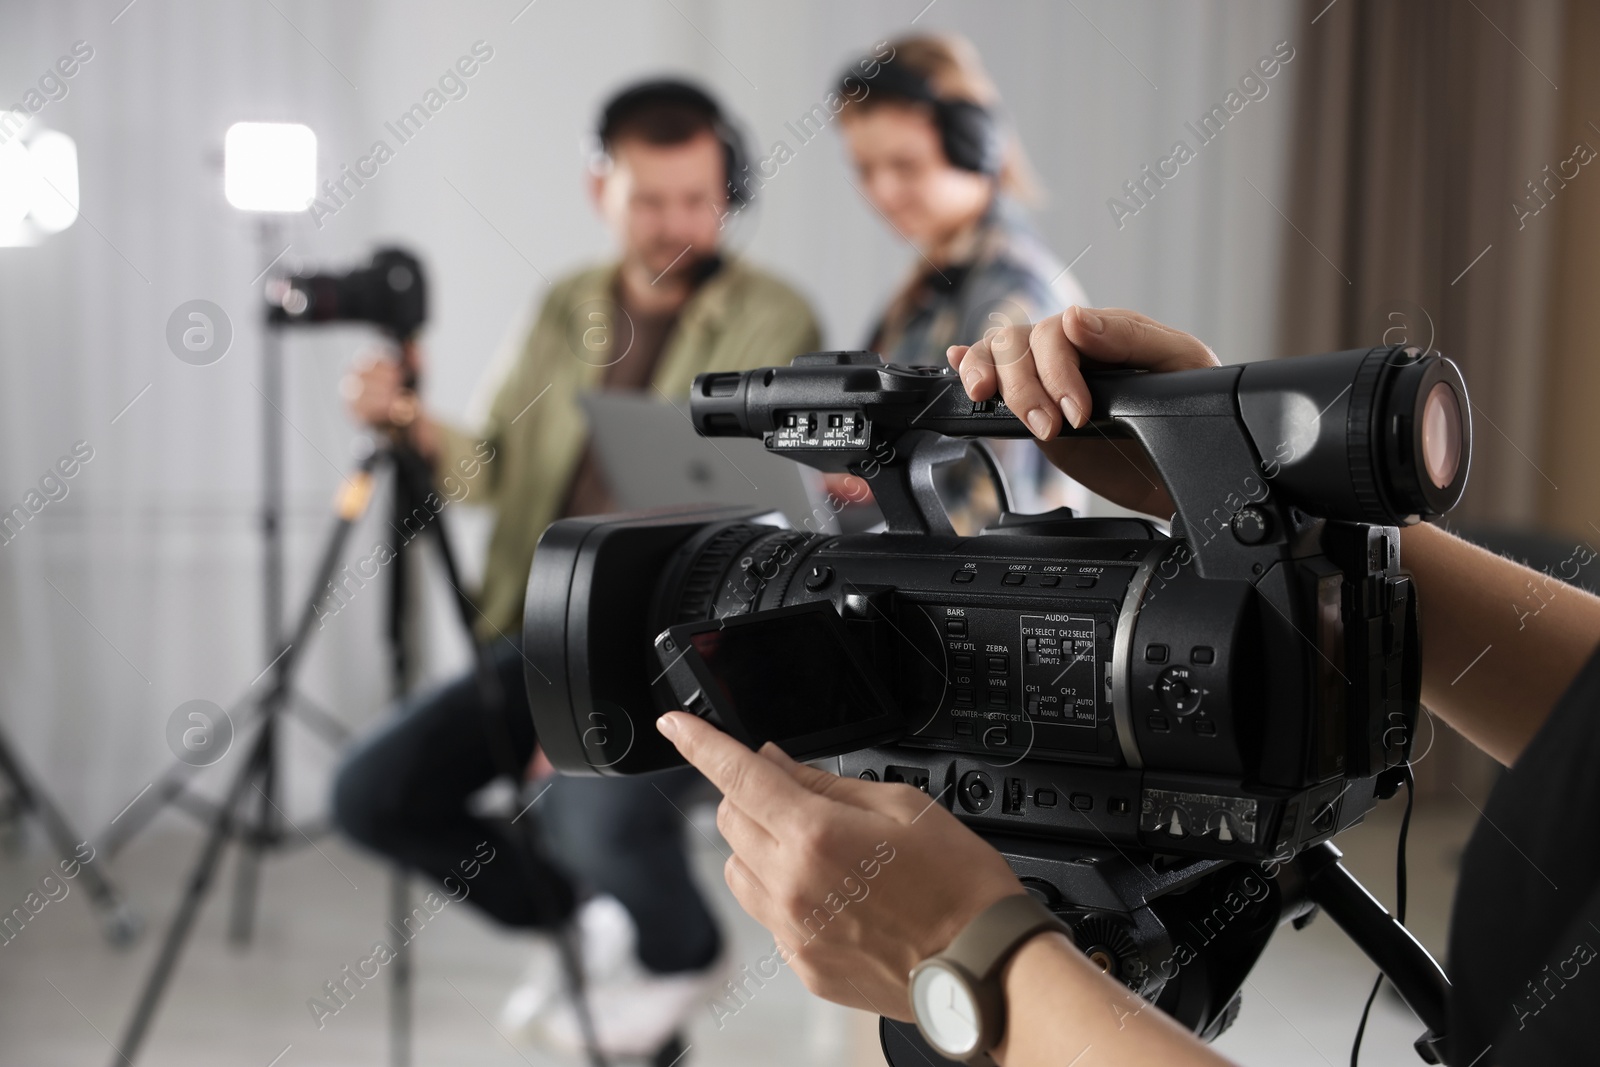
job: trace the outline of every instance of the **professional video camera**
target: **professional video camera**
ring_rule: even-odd
[[[350,321],[374,324],[399,341],[409,340],[427,321],[426,285],[420,260],[408,251],[394,247],[377,249],[370,264],[341,274],[321,273],[276,277],[268,284],[268,322],[289,325]]]
[[[1420,693],[1418,603],[1399,556],[1399,526],[1443,513],[1461,498],[1470,462],[1470,410],[1462,377],[1451,361],[1392,346],[1196,371],[1089,373],[1094,414],[1078,437],[1133,438],[1143,445],[1177,507],[1168,534],[1146,520],[1005,513],[978,537],[956,537],[936,496],[933,469],[969,447],[956,437],[1023,438],[1029,431],[1000,399],[971,402],[949,368],[886,365],[872,352],[813,352],[782,368],[698,376],[689,408],[702,435],[762,437],[768,449],[819,469],[867,477],[888,524],[885,534],[823,535],[747,509],[691,509],[561,520],[544,532],[530,575],[523,639],[536,732],[555,766],[566,773],[641,774],[680,762],[650,725],[661,711],[684,706],[752,745],[771,739],[802,760],[836,756],[840,774],[916,784],[997,845],[1029,888],[1065,918],[1090,958],[1204,1037],[1220,1034],[1238,1010],[1238,988],[1277,925],[1322,904],[1387,970],[1415,970],[1395,983],[1439,1037],[1441,973],[1379,942],[1401,932],[1344,871],[1327,839],[1356,822],[1404,781]]]

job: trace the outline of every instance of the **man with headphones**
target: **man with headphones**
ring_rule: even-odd
[[[481,592],[478,639],[489,645],[505,697],[491,709],[471,676],[417,698],[348,757],[335,780],[334,817],[343,832],[388,857],[443,882],[469,861],[478,869],[466,900],[505,926],[557,934],[537,940],[527,978],[507,1002],[501,1024],[528,1039],[574,1054],[584,1046],[579,1018],[563,991],[557,937],[578,950],[599,1049],[610,1056],[654,1055],[723,973],[721,936],[687,869],[677,799],[700,779],[691,769],[651,778],[557,778],[534,809],[547,841],[540,848],[518,827],[474,813],[468,800],[506,767],[538,765],[522,659],[512,638],[519,632],[526,578],[539,534],[556,518],[612,510],[611,495],[591,449],[577,394],[592,389],[649,390],[666,397],[684,396],[697,373],[769,366],[820,346],[817,325],[804,299],[781,281],[720,251],[721,220],[752,196],[741,141],[712,97],[682,80],[658,80],[634,85],[615,96],[602,112],[588,186],[592,202],[616,241],[618,258],[559,280],[499,360],[482,416],[470,431],[433,419],[404,387],[403,368],[391,359],[370,360],[353,371],[345,387],[353,417],[375,427],[403,426],[442,482],[471,486],[467,499],[497,510]]]

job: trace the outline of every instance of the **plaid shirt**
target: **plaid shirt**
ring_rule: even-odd
[[[953,261],[939,269],[922,259],[914,276],[895,296],[868,344],[892,362],[943,365],[948,346],[974,342],[991,328],[1034,322],[1076,304],[1087,304],[1087,298],[1077,280],[1042,242],[1015,203],[999,196],[977,226],[959,242]]]

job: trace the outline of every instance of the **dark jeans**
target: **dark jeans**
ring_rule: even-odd
[[[468,798],[498,775],[506,759],[519,770],[528,766],[536,741],[527,701],[521,654],[507,641],[492,647],[491,657],[505,694],[497,719],[491,719],[472,674],[410,700],[394,720],[357,745],[344,761],[333,785],[333,819],[344,833],[367,847],[441,881],[453,875],[452,886],[462,882],[461,862],[471,860],[486,840],[496,853],[469,884],[468,901],[496,920],[513,927],[547,929],[566,921],[575,910],[576,883],[616,897],[630,911],[638,930],[638,955],[647,968],[659,973],[699,969],[712,962],[721,947],[718,929],[692,878],[683,844],[683,796],[704,781],[690,768],[655,775],[620,778],[555,777],[530,813],[541,827],[547,847],[537,847],[525,831],[528,815],[512,826],[507,819],[481,817],[468,810]],[[496,743],[510,748],[497,762]]]

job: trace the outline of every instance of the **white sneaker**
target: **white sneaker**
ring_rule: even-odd
[[[573,929],[585,967],[585,973],[593,976],[592,981],[612,976],[634,955],[635,933],[631,917],[621,903],[612,896],[602,894],[581,904],[573,919]],[[534,1040],[537,1021],[564,991],[565,982],[557,933],[539,936],[532,949],[532,956],[521,980],[508,997],[500,1013],[500,1028],[513,1040]]]
[[[651,973],[631,953],[613,976],[589,979],[586,985],[586,998],[600,1051],[608,1057],[648,1057],[656,1053],[706,1000],[713,990],[721,986],[731,974],[731,954],[725,949],[719,957],[703,970],[662,975]],[[583,1033],[571,997],[564,994],[535,1022],[536,1039],[548,1048],[575,1058],[585,1052]]]

